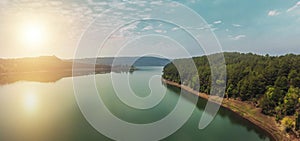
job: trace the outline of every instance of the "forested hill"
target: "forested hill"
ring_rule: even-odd
[[[262,108],[262,113],[270,115],[276,115],[278,120],[287,115],[295,115],[297,110],[299,110],[300,92],[300,55],[287,54],[287,55],[275,57],[267,55],[265,56],[257,55],[249,53],[248,54],[238,53],[224,53],[226,64],[227,73],[226,90],[226,96],[244,101],[250,101]],[[183,63],[188,59],[178,59],[173,61],[181,63],[183,67],[179,67],[184,70],[184,74],[188,74],[184,78],[182,83],[177,70],[173,63],[170,63],[164,67],[163,78],[172,81],[189,86],[202,92],[206,93],[210,93],[210,83],[217,83],[215,82],[211,82],[210,73],[211,75],[209,64],[206,56],[193,58],[198,70],[200,84],[200,88],[194,85],[193,73],[188,73],[191,69],[188,65]]]
[[[132,65],[137,67],[140,66],[164,66],[170,62],[168,59],[156,57],[146,56],[142,56],[144,57],[108,57],[94,58],[76,59],[74,60],[77,62],[79,62],[89,64],[94,64],[95,59],[96,60],[96,64],[101,64],[113,66],[120,65]]]
[[[13,59],[0,59],[0,74],[22,73],[25,72],[43,72],[41,71],[53,72],[72,71],[72,68],[73,62],[61,60],[55,56],[42,56],[40,57],[23,58]],[[94,66],[90,64],[79,63],[77,66],[81,68],[90,69],[88,68],[93,69],[94,67],[105,70],[110,70],[112,66],[106,65],[98,65]]]

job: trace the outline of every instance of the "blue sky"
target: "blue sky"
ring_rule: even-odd
[[[53,55],[63,58],[73,58],[78,42],[85,31],[92,22],[99,17],[99,14],[112,7],[120,3],[135,3],[142,8],[134,7],[130,8],[126,7],[119,8],[127,13],[120,12],[124,15],[129,15],[133,13],[141,13],[147,16],[147,9],[142,7],[150,3],[143,3],[143,1],[129,1],[125,0],[121,1],[116,0],[112,1],[82,0],[69,0],[65,1],[55,0],[44,0],[40,1],[22,0],[1,0],[0,5],[0,14],[2,18],[0,22],[0,58],[13,58],[30,56]],[[300,54],[300,27],[300,0],[271,0],[273,1],[265,0],[178,0],[178,2],[192,9],[204,18],[216,35],[224,51],[252,52],[259,54],[263,54],[280,55],[288,53]],[[147,33],[175,36],[173,33],[167,31],[176,28],[169,25],[163,25],[158,22],[148,23],[139,23],[125,27],[118,34],[122,36],[130,36],[147,30]],[[36,45],[23,43],[17,39],[23,28],[27,28],[21,23],[39,23],[34,25],[41,26],[43,30],[40,36],[43,36]],[[161,47],[167,44],[171,45],[170,40],[164,44],[155,36],[153,42],[148,41],[144,41],[149,49],[151,45]],[[185,47],[192,52],[194,56],[201,55],[204,53],[193,49],[194,43],[188,41],[188,37],[185,39],[187,43]],[[180,51],[174,49],[172,57],[180,56]],[[158,4],[161,1],[151,1],[152,7]],[[24,46],[40,46],[38,47],[22,47]],[[131,49],[133,55],[135,55],[135,51]],[[109,54],[105,54],[102,56],[109,56]],[[178,15],[179,18],[185,15]],[[80,56],[84,58],[90,56]]]
[[[202,15],[208,23],[212,23],[215,21],[221,21],[223,22],[214,26],[218,29],[214,30],[223,45],[224,50],[233,50],[245,52],[253,52],[261,54],[269,53],[275,55],[289,53],[300,53],[300,44],[299,40],[300,30],[299,26],[300,24],[300,8],[299,10],[300,3],[297,1],[272,0],[274,1],[260,0],[211,0],[213,1],[205,0],[194,0],[195,3],[185,2],[184,3]],[[241,25],[237,27],[233,25]]]

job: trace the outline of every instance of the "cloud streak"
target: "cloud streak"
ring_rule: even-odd
[[[223,22],[220,20],[216,21],[215,20],[214,24],[221,24]]]
[[[281,13],[276,10],[272,10],[268,12],[268,16],[276,16],[280,14]]]
[[[300,7],[300,1],[298,1],[295,5],[288,9],[286,12],[290,12]]]
[[[233,27],[241,27],[241,25],[237,24],[232,24]]]
[[[232,40],[236,40],[234,41],[239,40],[246,37],[246,35],[239,35],[229,38]]]

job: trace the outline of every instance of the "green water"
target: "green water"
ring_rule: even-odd
[[[81,113],[75,99],[72,82],[72,77],[67,78],[63,78],[58,81],[45,83],[37,82],[21,81],[14,83],[0,86],[0,141],[94,141],[111,140],[99,133],[87,122]],[[199,99],[197,106],[189,120],[175,133],[164,140],[187,141],[197,140],[210,141],[251,141],[270,140],[266,133],[252,124],[229,111],[221,108],[214,120],[208,127],[202,130],[198,130],[198,124],[202,114],[206,101]],[[101,96],[109,110],[116,116],[123,120],[137,124],[154,122],[168,115],[173,109],[179,98],[180,89],[163,85],[159,78],[151,80],[153,93],[167,92],[158,105],[150,109],[144,110],[137,110],[127,106],[119,100],[114,91],[111,82],[110,73],[106,74],[99,74],[95,76],[96,84]],[[144,67],[132,73],[113,73],[118,79],[123,82],[125,77],[129,77],[132,90],[138,95],[142,97],[148,96],[151,91],[149,87],[148,80],[154,75],[162,75],[162,67]],[[94,76],[90,75],[88,76],[78,76],[77,78],[84,83]]]

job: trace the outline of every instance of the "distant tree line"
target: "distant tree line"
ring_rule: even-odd
[[[224,53],[226,63],[227,77],[226,82],[218,82],[219,80],[211,80],[211,71],[207,56],[197,57],[192,58],[195,63],[197,68],[200,86],[194,85],[197,76],[195,72],[190,71],[192,67],[190,63],[186,63],[187,59],[177,59],[165,66],[163,70],[163,78],[175,82],[189,86],[200,92],[209,93],[211,88],[211,84],[226,83],[226,97],[238,99],[245,101],[249,101],[262,108],[262,113],[269,115],[275,116],[278,121],[286,116],[294,116],[300,108],[300,55],[289,54],[282,56],[271,56],[267,55],[263,56],[250,53],[246,54],[240,53]],[[178,72],[179,68],[182,73],[181,77]],[[173,64],[180,64],[177,67]]]
[[[14,73],[33,72],[39,72],[44,71],[53,72],[72,71],[73,64],[72,60],[67,61],[60,59],[55,56],[43,56],[39,57],[26,58],[10,59],[0,59],[0,74]],[[76,63],[76,67],[80,69],[94,69],[97,71],[101,70],[99,71],[105,70],[109,71],[111,70],[111,66],[107,65],[96,64],[96,65],[92,64],[84,63],[77,62],[79,63]]]

